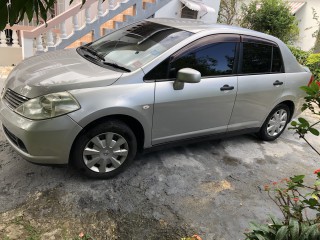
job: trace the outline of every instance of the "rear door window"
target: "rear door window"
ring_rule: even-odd
[[[256,37],[242,36],[242,59],[241,64],[240,73],[245,74],[251,74],[274,73],[283,73],[284,71],[283,60],[280,49],[277,44],[268,40],[257,38]]]
[[[243,45],[243,54],[242,69],[242,73],[250,74],[261,73],[267,73],[271,72],[272,56],[272,48],[274,48],[270,45],[266,45],[257,43],[252,43],[244,42]]]

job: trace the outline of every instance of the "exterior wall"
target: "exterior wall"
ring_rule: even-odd
[[[22,48],[20,47],[0,47],[0,56],[6,56],[0,58],[0,66],[6,66],[17,65],[22,59]]]
[[[309,0],[305,1],[307,2],[295,15],[299,23],[300,34],[299,39],[295,44],[297,46],[304,50],[308,51],[309,50],[313,48],[316,40],[316,38],[312,36],[315,31],[318,30],[319,26],[317,26],[317,22],[313,18],[313,13],[312,8],[314,8],[319,16],[320,14],[320,1],[318,0]]]
[[[178,0],[172,0],[172,1],[162,8],[156,12],[155,17],[158,18],[180,18],[181,14],[182,3]],[[216,23],[220,4],[220,0],[202,0],[202,3],[211,7],[215,9],[217,11],[214,13],[207,13],[206,15],[202,16],[202,15],[206,13],[200,12],[198,14],[198,19],[207,22]]]

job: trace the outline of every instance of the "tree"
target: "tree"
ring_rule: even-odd
[[[314,47],[314,53],[320,53],[320,34],[319,30],[317,30],[316,39]]]
[[[230,25],[237,24],[239,21],[239,17],[238,13],[240,9],[239,4],[240,0],[221,0],[220,5],[220,7],[218,15],[218,22]]]
[[[57,0],[0,0],[0,31],[4,30],[7,23],[11,26],[23,20],[26,15],[30,22],[34,16],[37,20],[38,23],[40,18],[46,22],[48,18],[48,14],[55,4]],[[82,0],[83,5],[87,0]],[[74,1],[70,0],[69,5]]]
[[[316,22],[316,26],[314,26],[318,29],[312,34],[312,37],[316,38],[315,44],[313,50],[314,53],[319,53],[320,51],[320,20],[319,16],[314,8],[312,8],[313,14],[313,18]],[[311,29],[312,27],[311,25],[311,27],[306,29],[307,31],[307,29]]]
[[[286,43],[290,43],[294,42],[297,38],[299,34],[298,22],[295,18],[291,13],[288,5],[286,1],[280,0],[255,0],[248,5],[242,5],[243,17],[241,22],[241,26],[246,27],[251,29],[269,34],[279,38]]]

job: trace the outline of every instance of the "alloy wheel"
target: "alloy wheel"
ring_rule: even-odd
[[[268,123],[267,127],[267,131],[268,135],[272,136],[276,136],[282,132],[282,131],[285,127],[288,119],[288,115],[287,111],[283,109],[279,109],[273,114]]]
[[[83,159],[86,166],[91,170],[95,172],[101,172],[99,173],[109,172],[114,170],[122,165],[126,159],[129,151],[129,147],[126,139],[122,136],[116,133],[111,132],[107,132],[98,135],[92,138],[86,145],[83,152]]]

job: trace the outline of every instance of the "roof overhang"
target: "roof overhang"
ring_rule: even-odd
[[[288,2],[287,2],[290,8],[291,15],[292,13],[293,15],[297,13],[306,3],[307,2],[295,1],[290,1]]]
[[[198,0],[180,0],[180,2],[184,4],[184,5],[190,9],[195,11],[208,13],[212,13],[216,12],[215,9],[202,3],[202,1]]]

